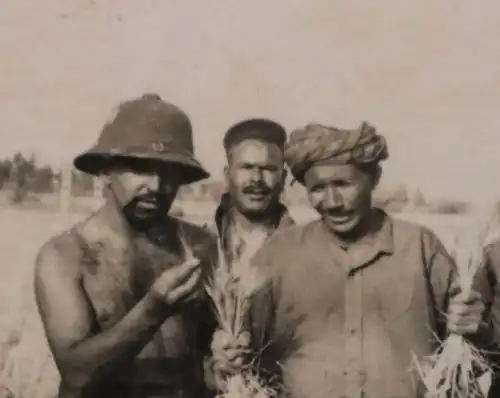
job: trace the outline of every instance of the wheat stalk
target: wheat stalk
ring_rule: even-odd
[[[220,328],[224,330],[236,342],[245,330],[245,321],[248,314],[250,303],[250,298],[253,292],[258,288],[260,280],[256,269],[250,266],[250,258],[242,258],[229,264],[226,260],[220,239],[218,241],[218,261],[213,268],[213,273],[205,284],[205,290],[212,301],[215,314]],[[219,398],[267,398],[276,396],[277,392],[273,388],[266,386],[255,368],[250,364],[242,369],[239,373],[224,377],[224,385],[217,396]],[[185,239],[181,239],[185,248],[186,258],[193,258],[193,253],[185,243]]]
[[[417,371],[427,391],[426,398],[480,398],[486,396],[491,384],[492,374],[492,368],[484,358],[483,353],[460,335],[450,334],[440,345],[433,354],[420,360],[413,353],[413,361]],[[455,237],[453,254],[457,268],[457,280],[462,294],[468,297],[472,291],[474,278],[478,270],[483,264],[483,252],[485,245],[489,243],[497,220],[496,211],[487,213],[486,219],[472,219],[473,223],[465,229],[465,233],[459,234]]]

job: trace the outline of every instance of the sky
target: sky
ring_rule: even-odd
[[[352,129],[366,119],[388,140],[390,156],[385,165],[384,184],[400,183],[434,197],[457,198],[476,201],[500,197],[500,169],[497,165],[500,138],[500,3],[492,0],[473,2],[469,0],[342,0],[257,0],[247,1],[213,0],[3,0],[0,9],[0,156],[7,156],[18,150],[35,153],[43,161],[58,166],[70,163],[73,157],[96,141],[101,128],[120,101],[152,92],[184,109],[192,118],[197,156],[215,177],[220,177],[224,163],[221,137],[231,124],[245,117],[271,117],[281,122],[290,130],[311,121]]]

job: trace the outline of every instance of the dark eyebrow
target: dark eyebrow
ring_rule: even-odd
[[[255,162],[249,161],[236,161],[235,163],[239,165],[251,166],[258,167],[278,167],[277,162],[270,160],[269,161],[265,162],[267,161],[262,162],[260,161],[253,161]]]

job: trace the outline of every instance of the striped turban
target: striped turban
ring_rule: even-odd
[[[291,133],[289,142],[285,150],[285,160],[295,180],[302,182],[305,174],[309,168],[318,163],[326,162],[334,164],[359,164],[376,163],[387,158],[388,154],[387,144],[385,138],[377,133],[375,128],[364,121],[359,128],[354,130],[340,129],[319,124],[308,124],[304,128],[295,130]]]

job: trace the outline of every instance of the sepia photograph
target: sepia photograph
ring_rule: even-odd
[[[500,398],[500,82],[500,3],[492,1],[326,0],[231,1],[227,0],[4,0],[0,6],[0,398]]]

